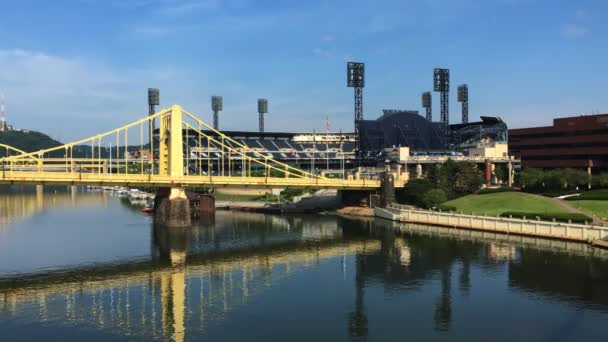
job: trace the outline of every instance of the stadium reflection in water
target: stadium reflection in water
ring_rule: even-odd
[[[144,222],[150,244],[149,255],[134,255],[105,262],[66,265],[50,271],[38,269],[0,275],[0,339],[53,338],[88,340],[193,340],[205,337],[214,340],[300,339],[309,340],[319,335],[329,340],[414,338],[419,339],[459,339],[474,340],[527,338],[549,340],[565,336],[574,339],[605,337],[608,314],[608,263],[601,252],[574,244],[548,247],[546,240],[508,241],[501,237],[421,226],[398,226],[382,220],[351,220],[329,216],[270,216],[254,214],[219,212],[215,222],[201,222],[191,229],[166,229]],[[110,211],[123,209],[110,205],[117,200],[97,196],[98,203]],[[96,229],[127,229],[117,221]],[[2,234],[9,236],[23,227],[7,225]],[[129,249],[129,241],[123,241],[125,248]],[[140,215],[135,210],[128,215]]]

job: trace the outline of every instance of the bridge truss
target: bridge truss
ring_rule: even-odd
[[[84,139],[48,149],[28,153],[5,145],[0,145],[0,151],[4,148],[6,153],[0,155],[0,183],[96,185],[151,186],[168,187],[246,187],[269,188],[324,188],[362,190],[380,188],[380,180],[368,179],[342,179],[328,178],[296,168],[255,150],[220,132],[177,105],[173,106],[113,130]],[[159,127],[158,131],[152,131],[151,127]],[[160,125],[149,125],[152,121]]]

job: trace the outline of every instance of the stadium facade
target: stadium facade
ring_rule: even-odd
[[[365,159],[370,162],[383,159],[385,149],[393,147],[408,147],[412,153],[420,154],[449,155],[467,155],[469,149],[495,143],[507,143],[508,138],[507,131],[507,125],[498,117],[482,116],[479,122],[446,125],[440,122],[431,122],[416,111],[402,110],[384,110],[382,116],[375,120],[365,120],[360,122],[361,138],[361,144]]]
[[[354,133],[303,133],[269,132],[231,131],[221,131],[226,135],[233,139],[238,143],[246,146],[251,150],[269,157],[303,169],[318,172],[326,170],[347,170],[356,166],[355,149],[355,138]],[[241,160],[240,156],[235,154],[228,156],[220,149],[208,143],[204,137],[199,137],[193,131],[187,134],[189,137],[189,149],[190,159],[195,160],[199,159],[204,162],[208,160],[217,160],[214,165],[217,165],[223,154],[234,161]],[[202,132],[216,140],[221,140],[214,131],[209,130]],[[239,163],[235,162],[235,167],[239,168]],[[247,152],[247,155],[253,156],[252,152]],[[233,146],[238,150],[239,146]]]
[[[417,111],[399,110],[385,110],[377,120],[364,120],[360,122],[362,161],[363,165],[374,166],[384,162],[389,158],[387,150],[396,147],[407,147],[410,154],[418,155],[467,156],[469,149],[498,143],[505,143],[507,139],[507,126],[499,117],[481,117],[481,121],[463,124],[446,125],[439,122],[432,122],[419,115]],[[275,132],[221,131],[237,142],[246,146],[251,150],[306,170],[321,172],[325,170],[348,170],[360,165],[355,155],[356,140],[354,133],[299,133]],[[218,164],[224,152],[208,144],[204,137],[200,139],[194,132],[185,135],[190,137],[190,159],[211,160],[216,159]],[[217,139],[215,132],[210,130],[203,133]],[[241,159],[238,155],[227,156],[233,160]]]

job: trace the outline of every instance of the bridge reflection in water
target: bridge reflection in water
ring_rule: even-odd
[[[151,227],[151,257],[77,267],[60,271],[29,274],[0,278],[0,319],[24,317],[66,326],[76,325],[91,326],[108,333],[133,338],[184,341],[188,335],[197,336],[229,319],[236,310],[248,305],[280,283],[307,270],[320,267],[326,260],[352,257],[354,262],[353,277],[351,311],[340,329],[348,328],[350,337],[369,337],[373,321],[393,318],[369,316],[380,304],[367,298],[365,294],[379,290],[405,297],[402,319],[407,320],[408,315],[429,315],[436,331],[448,332],[453,330],[454,316],[461,297],[468,298],[485,284],[478,274],[506,274],[509,290],[521,296],[544,297],[549,301],[608,313],[608,256],[598,251],[586,249],[585,245],[485,234],[421,225],[396,225],[392,222],[380,220],[355,221],[326,216],[268,216],[255,214],[218,212],[217,222],[202,222],[190,229]],[[439,291],[431,291],[431,302],[407,301],[408,296],[417,296],[434,283]],[[391,300],[404,300],[392,295]]]
[[[13,186],[4,186],[0,185],[0,234],[12,224],[16,222],[33,216],[40,213],[45,209],[51,208],[62,207],[105,206],[111,197],[109,192],[78,192],[80,187],[70,186]]]
[[[220,320],[234,308],[242,305],[277,282],[293,273],[315,265],[325,259],[353,254],[378,252],[381,242],[356,238],[345,239],[337,221],[331,218],[307,220],[242,213],[234,221],[225,216],[222,224],[207,223],[191,228],[181,229],[152,226],[152,260],[129,260],[116,263],[77,267],[56,272],[27,274],[0,279],[0,312],[12,316],[26,312],[34,320],[86,324],[94,323],[100,329],[125,336],[156,338],[170,337],[174,341],[184,341],[186,326],[204,328],[207,322]]]

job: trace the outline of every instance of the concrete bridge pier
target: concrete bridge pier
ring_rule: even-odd
[[[485,165],[484,179],[485,177],[486,188],[490,188],[492,183],[492,168],[493,166],[490,159],[486,159],[485,162],[484,167]]]
[[[511,187],[513,186],[514,174],[514,172],[512,162],[512,156],[509,156],[507,167],[508,171],[508,186]]]
[[[154,218],[157,223],[169,227],[191,227],[191,222],[190,203],[186,195],[184,188],[180,187],[175,187],[171,188],[160,188],[154,200]]]
[[[338,190],[337,196],[343,205],[348,206],[359,206],[366,201],[369,207],[386,207],[395,201],[395,176],[393,172],[389,171],[386,171],[381,174],[381,184],[379,189],[371,191],[369,190]]]
[[[421,164],[417,164],[416,167],[416,178],[418,179],[422,178],[423,173],[422,166]]]
[[[389,171],[387,171],[381,174],[380,200],[381,207],[385,208],[391,203],[395,202],[395,186],[394,181],[395,181],[393,173]]]

